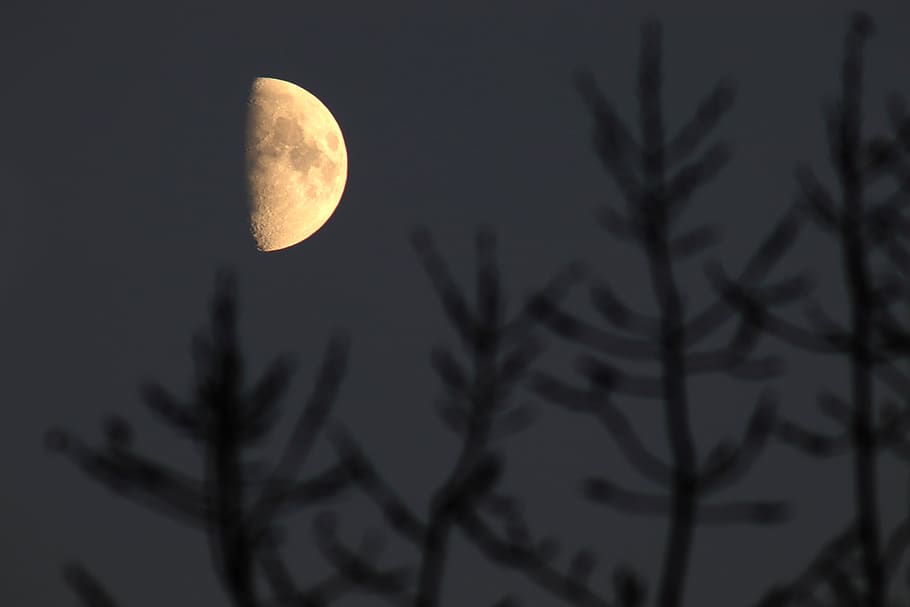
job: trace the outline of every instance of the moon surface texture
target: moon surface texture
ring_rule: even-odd
[[[295,245],[314,234],[328,221],[340,201],[347,178],[347,153],[340,126],[325,105],[311,93],[289,82],[271,78],[256,78],[252,84],[248,107],[246,138],[246,158],[251,228],[258,250],[275,251]]]

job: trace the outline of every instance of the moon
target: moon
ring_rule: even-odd
[[[347,178],[347,151],[340,127],[328,108],[316,97],[301,87],[279,79],[261,77],[254,80],[249,97],[246,131],[246,163],[251,232],[260,251],[275,251],[296,245],[314,234],[328,221],[340,202]]]

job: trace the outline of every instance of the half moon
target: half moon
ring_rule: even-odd
[[[271,78],[256,78],[252,84],[248,107],[246,138],[246,164],[252,234],[260,251],[274,251],[293,246],[311,236],[327,222],[339,204],[347,179],[347,153],[340,126],[325,105],[311,93],[289,82]]]

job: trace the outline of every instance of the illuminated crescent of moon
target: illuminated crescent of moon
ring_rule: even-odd
[[[340,127],[328,109],[311,93],[289,82],[271,78],[255,78],[249,100],[246,136],[246,158],[251,230],[258,248],[263,251],[274,251],[292,246],[311,236],[328,221],[340,201],[347,179],[347,152]]]

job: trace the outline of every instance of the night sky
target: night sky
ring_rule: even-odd
[[[483,224],[496,230],[503,281],[513,306],[571,260],[583,260],[643,311],[655,306],[641,253],[612,239],[593,219],[598,205],[623,204],[592,148],[592,117],[572,81],[577,69],[590,69],[619,112],[634,124],[639,27],[643,17],[658,16],[664,25],[666,115],[671,126],[680,125],[721,77],[737,83],[737,103],[712,137],[732,143],[735,158],[693,202],[689,221],[712,219],[723,231],[724,240],[709,254],[735,273],[797,192],[793,168],[806,161],[831,182],[821,105],[838,92],[843,38],[851,8],[863,8],[877,20],[877,32],[867,47],[867,130],[878,133],[887,125],[883,101],[892,90],[909,95],[910,3],[866,0],[861,7],[837,0],[757,3],[605,1],[376,2],[335,0],[326,3],[180,2],[135,3],[15,2],[0,26],[3,122],[0,167],[0,336],[4,406],[0,409],[0,601],[5,605],[70,605],[76,600],[59,575],[62,563],[78,559],[103,581],[124,606],[226,605],[203,535],[109,492],[43,445],[45,431],[58,426],[95,444],[105,415],[115,412],[134,423],[137,450],[187,471],[202,471],[196,452],[148,414],[136,394],[139,381],[152,378],[182,394],[192,382],[190,336],[206,322],[216,269],[230,266],[238,275],[242,338],[254,373],[278,352],[294,352],[300,365],[284,410],[290,419],[305,396],[332,330],[345,328],[352,337],[351,365],[334,414],[356,434],[376,465],[419,510],[453,463],[459,444],[439,420],[433,405],[440,389],[426,357],[432,346],[456,341],[407,235],[418,224],[429,229],[460,282],[471,287],[474,233]],[[242,138],[249,85],[257,75],[290,80],[317,95],[344,129],[350,177],[336,214],[314,237],[286,251],[259,253],[248,231]],[[531,429],[505,440],[508,489],[523,497],[537,534],[558,536],[570,548],[591,544],[603,561],[595,585],[607,591],[612,564],[629,562],[655,584],[665,537],[664,519],[623,514],[581,500],[576,487],[583,475],[601,473],[634,487],[639,482],[600,427],[527,393],[539,415]],[[730,496],[790,499],[794,518],[786,526],[710,526],[697,533],[687,593],[688,605],[749,605],[773,582],[795,575],[852,513],[849,457],[818,461],[775,445]],[[446,575],[444,605],[489,605],[508,591],[536,606],[561,604],[514,573],[504,573],[459,539]],[[696,385],[693,424],[702,444],[740,435],[758,388],[719,378]],[[844,361],[787,353],[788,372],[775,382],[788,416],[827,428],[811,402],[820,386],[847,389]],[[831,241],[810,231],[789,254],[782,268],[813,272],[833,312],[842,313],[839,259]],[[330,571],[310,545],[309,514],[298,516],[287,552],[302,582]],[[889,526],[907,513],[907,469],[885,457],[881,465],[882,505]],[[636,400],[627,411],[655,452],[667,454],[659,403]],[[353,541],[382,521],[363,499],[351,497],[340,508],[345,536]],[[698,262],[681,274],[683,289],[693,303],[710,297]],[[572,349],[553,336],[541,367],[562,370]],[[332,461],[332,449],[322,443],[306,473]],[[263,460],[278,452],[290,428],[283,425]],[[583,315],[590,309],[581,290],[568,300]],[[389,560],[414,555],[393,538]],[[371,605],[376,600],[353,594],[339,605]],[[769,340],[761,352],[784,351]]]

